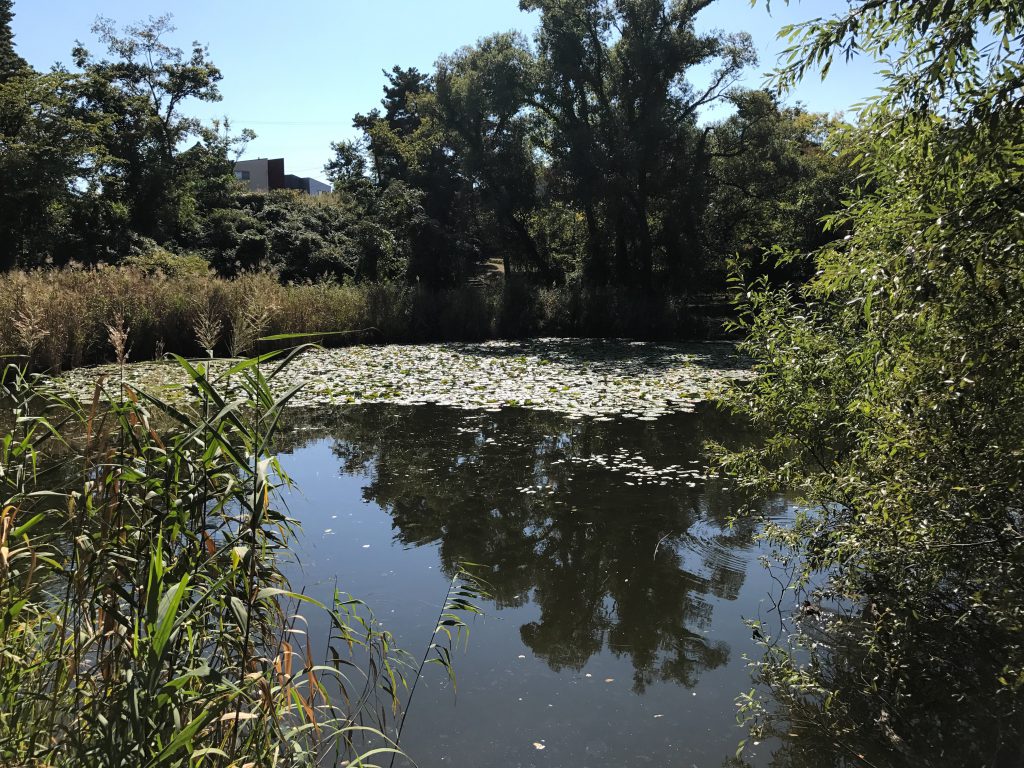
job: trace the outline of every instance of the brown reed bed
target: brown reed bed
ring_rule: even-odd
[[[683,298],[639,293],[623,289],[593,289],[574,284],[542,288],[516,279],[493,285],[471,285],[439,290],[396,283],[342,284],[331,282],[282,284],[272,272],[256,272],[228,280],[204,270],[187,270],[173,276],[134,267],[104,267],[92,269],[73,268],[10,272],[0,276],[0,355],[21,357],[34,370],[59,371],[78,366],[114,361],[108,329],[120,325],[129,332],[130,347],[125,350],[129,360],[153,359],[169,352],[192,357],[212,348],[217,355],[239,357],[253,352],[257,337],[282,334],[324,334],[323,344],[440,342],[551,336],[662,339],[706,338],[714,332],[713,325]]]

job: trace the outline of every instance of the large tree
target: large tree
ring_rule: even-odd
[[[542,13],[537,40],[542,74],[536,105],[551,122],[548,150],[553,181],[586,219],[588,238],[586,271],[592,281],[651,285],[657,267],[675,277],[695,270],[701,259],[700,223],[707,200],[708,162],[706,135],[697,125],[701,109],[728,96],[742,68],[755,59],[748,35],[697,34],[693,19],[712,0],[521,0],[521,8]],[[710,64],[714,70],[708,82],[698,88],[686,79],[691,69]]]
[[[409,205],[422,207],[422,214],[415,217],[416,226],[408,262],[408,278],[436,286],[450,284],[459,278],[467,262],[475,257],[472,206],[472,191],[462,175],[450,141],[451,133],[440,119],[433,77],[414,68],[396,67],[385,73],[387,80],[380,109],[354,116],[354,126],[363,132],[363,143],[370,160],[369,169],[380,195],[392,187],[390,198],[403,197]],[[337,168],[346,184],[353,182],[354,145],[343,142],[335,145],[336,157],[328,166],[329,171]]]
[[[95,140],[89,117],[77,103],[76,78],[63,72],[40,74],[27,70],[0,82],[0,271],[20,264],[29,265],[67,260],[80,238],[78,217],[91,191],[91,171],[90,152]]]
[[[468,262],[500,255],[507,275],[520,269],[547,283],[579,268],[588,283],[653,287],[656,274],[680,284],[702,272],[713,249],[705,236],[705,213],[712,200],[714,143],[700,120],[704,108],[731,96],[742,68],[755,59],[748,35],[697,34],[693,19],[711,0],[523,0],[521,8],[541,13],[535,48],[517,34],[495,34],[440,60],[433,75],[395,67],[388,75],[382,108],[356,117],[369,161],[366,171],[380,189],[398,181],[421,191],[428,229],[419,237],[412,275],[452,280]],[[363,184],[346,170],[359,166],[355,145],[342,143],[333,165],[349,183]],[[686,78],[696,66],[711,70],[699,88]]]
[[[736,112],[712,126],[711,139],[710,203],[701,226],[707,251],[726,260],[738,257],[752,275],[755,270],[769,272],[775,281],[810,279],[814,271],[810,254],[845,233],[845,228],[826,229],[822,219],[840,209],[845,196],[854,187],[856,172],[847,158],[834,149],[847,127],[841,120],[795,107],[783,107],[774,95],[764,90],[739,91],[731,97]]]
[[[492,36],[439,61],[435,81],[441,117],[451,133],[451,142],[462,172],[476,190],[481,204],[492,214],[499,234],[494,243],[502,254],[506,275],[519,263],[547,278],[552,277],[549,260],[539,250],[530,231],[530,219],[540,201],[536,148],[537,116],[531,105],[536,93],[536,60],[525,39],[515,33]]]
[[[205,48],[195,43],[190,56],[168,45],[163,38],[173,30],[167,16],[117,32],[112,23],[101,18],[93,28],[112,56],[99,61],[78,44],[73,53],[79,72],[58,69],[43,75],[24,67],[0,80],[0,221],[5,229],[0,248],[0,268],[74,260],[89,263],[118,259],[143,238],[178,246],[194,240],[205,210],[229,203],[232,172],[230,151],[252,135],[232,136],[225,125],[206,126],[181,111],[188,99],[215,100],[220,73],[208,60]]]
[[[124,209],[130,230],[163,243],[172,240],[185,228],[193,212],[189,173],[195,159],[184,152],[186,143],[207,140],[214,144],[217,138],[196,118],[186,115],[181,109],[188,100],[215,101],[221,99],[217,85],[223,76],[208,58],[207,48],[196,42],[188,54],[166,42],[165,38],[175,30],[168,15],[119,31],[109,19],[99,19],[92,29],[109,51],[110,59],[97,59],[80,45],[74,51],[75,64],[82,70],[80,100],[95,118],[99,141],[96,163],[104,201]],[[230,166],[221,163],[220,174],[230,173]]]

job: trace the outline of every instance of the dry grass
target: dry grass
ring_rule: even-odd
[[[77,268],[6,273],[0,280],[0,355],[22,355],[35,370],[54,371],[111,360],[110,328],[131,328],[133,360],[149,359],[171,352],[189,356],[204,355],[211,347],[216,354],[242,354],[254,352],[258,336],[287,333],[336,333],[323,339],[326,344],[461,341],[539,336],[595,336],[647,338],[702,338],[708,334],[705,322],[695,319],[683,300],[611,290],[596,291],[573,286],[543,288],[512,282],[496,287],[468,286],[441,291],[396,284],[339,285],[332,283],[282,285],[272,273],[253,273],[231,280],[192,271],[172,277],[131,267],[104,267],[92,270]]]

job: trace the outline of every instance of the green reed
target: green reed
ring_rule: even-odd
[[[238,766],[372,765],[375,757],[394,755],[398,746],[384,735],[397,724],[409,661],[361,602],[338,593],[330,606],[293,591],[279,568],[297,529],[279,503],[279,490],[290,482],[271,451],[274,432],[295,388],[278,393],[275,383],[301,348],[240,361],[178,361],[190,378],[193,394],[186,404],[173,404],[118,380],[98,382],[90,404],[60,396],[50,380],[11,364],[0,375],[0,404],[6,406],[0,452],[0,764],[12,766]],[[304,628],[310,611],[326,613],[331,627],[327,637],[308,637]],[[449,610],[434,635],[463,627]],[[435,651],[450,667],[450,652]]]

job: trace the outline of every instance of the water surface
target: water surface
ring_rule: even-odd
[[[722,766],[745,735],[736,724],[734,698],[752,687],[743,654],[759,655],[742,618],[755,616],[771,586],[757,565],[752,523],[727,524],[745,499],[704,474],[704,441],[741,439],[728,419],[707,406],[650,420],[573,418],[532,410],[471,411],[437,406],[364,405],[304,415],[287,435],[281,461],[299,488],[286,497],[291,512],[304,525],[292,584],[326,600],[336,586],[365,600],[404,647],[419,656],[428,642],[452,574],[461,560],[484,564],[493,597],[481,606],[487,615],[472,621],[469,649],[456,655],[457,692],[439,667],[428,667],[412,702],[401,746],[424,768],[439,766]],[[757,764],[766,756],[750,746],[744,757]],[[783,515],[779,501],[764,512]]]

